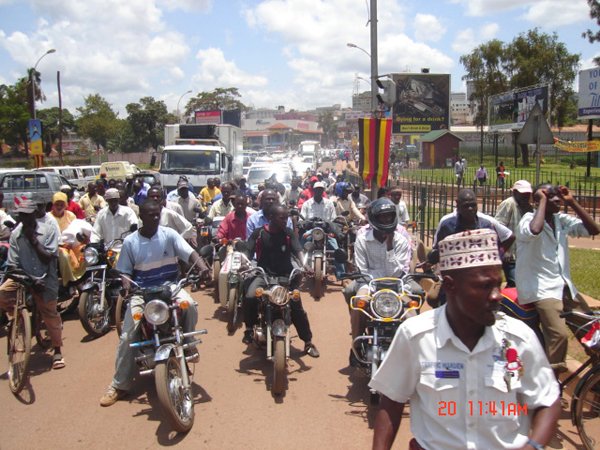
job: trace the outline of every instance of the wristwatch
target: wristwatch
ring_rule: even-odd
[[[534,440],[530,438],[527,443],[529,445],[535,449],[536,450],[544,450],[545,447],[541,444]]]

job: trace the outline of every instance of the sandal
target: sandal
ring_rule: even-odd
[[[52,369],[59,369],[64,368],[66,364],[64,359],[60,353],[56,353],[53,355],[52,362]]]

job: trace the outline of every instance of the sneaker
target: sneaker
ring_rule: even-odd
[[[242,340],[243,343],[248,345],[252,343],[253,341],[253,331],[251,330],[245,330],[244,333]]]
[[[320,354],[318,350],[314,344],[309,342],[305,344],[304,352],[310,356],[314,358],[319,358]]]
[[[52,362],[52,369],[60,369],[65,367],[65,361],[61,354],[62,353],[56,353],[53,355]]]
[[[100,400],[100,406],[107,407],[112,405],[122,398],[127,394],[127,391],[122,390],[114,387],[111,384]]]

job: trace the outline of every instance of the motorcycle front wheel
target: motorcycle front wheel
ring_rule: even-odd
[[[29,365],[31,353],[31,342],[32,338],[31,321],[28,310],[24,308],[19,310],[17,315],[13,319],[9,332],[7,340],[8,348],[8,371],[9,387],[12,393],[16,395],[20,393],[29,378]]]
[[[155,371],[155,380],[157,393],[159,401],[167,417],[167,419],[173,429],[179,432],[187,432],[192,428],[194,421],[194,407],[191,389],[186,390],[183,385],[182,370],[178,359],[174,356],[170,356],[165,362],[157,365]]]
[[[229,290],[228,294],[227,305],[227,331],[230,333],[234,333],[237,328],[237,322],[238,310],[237,306],[238,298],[238,291],[237,287]]]
[[[274,342],[273,363],[273,374],[272,393],[275,395],[279,395],[283,394],[285,390],[286,372],[285,342],[284,338],[275,338]]]
[[[322,258],[317,256],[314,260],[314,272],[313,295],[314,299],[320,299],[323,295],[323,286],[324,282],[323,277],[324,275],[322,271]]]
[[[92,289],[92,290],[81,293],[78,310],[80,321],[83,327],[90,336],[95,338],[100,337],[110,330],[109,320],[111,307],[110,309],[108,300],[104,310],[101,310],[101,295],[99,289]]]

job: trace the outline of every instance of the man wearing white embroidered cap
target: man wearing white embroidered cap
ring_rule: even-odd
[[[440,259],[439,264],[448,301],[443,306],[407,320],[399,328],[385,360],[368,385],[382,394],[381,407],[375,418],[373,449],[390,449],[399,427],[405,403],[410,400],[411,430],[414,437],[410,444],[410,450],[496,449],[501,448],[536,450],[542,448],[553,437],[560,412],[559,387],[534,331],[522,322],[498,312],[500,304],[501,266],[495,231],[480,228],[451,235],[439,242]]]

